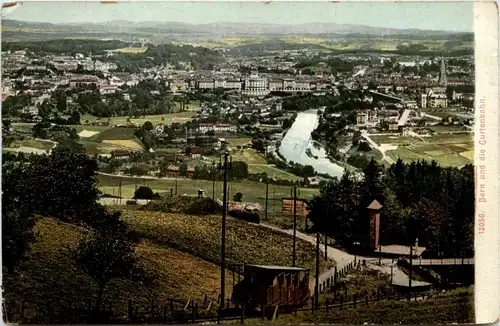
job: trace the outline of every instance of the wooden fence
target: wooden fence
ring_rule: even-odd
[[[42,307],[31,307],[27,302],[23,302],[14,309],[10,309],[10,313],[6,317],[6,322],[17,322],[25,324],[43,324],[106,323],[149,323],[164,324],[197,323],[210,321],[237,320],[244,324],[245,318],[264,317],[261,313],[254,311],[245,311],[244,307],[233,304],[229,298],[225,304],[226,308],[222,311],[218,309],[220,305],[220,297],[214,300],[204,296],[196,300],[189,300],[185,302],[173,299],[164,300],[161,302],[152,300],[149,304],[140,303],[129,300],[125,302],[121,301],[107,302],[96,312],[90,299],[85,303],[74,303],[54,305],[50,303]],[[343,280],[348,273],[362,265],[353,261],[341,269],[335,271],[332,276],[322,281],[319,285],[319,294],[325,300],[315,300],[314,296],[303,308],[294,308],[292,312],[307,311],[314,312],[323,309],[327,311],[362,305],[369,305],[380,301],[397,300],[403,301],[410,300],[422,300],[441,295],[432,292],[420,293],[403,293],[391,288],[369,293],[365,292],[349,293]],[[278,306],[276,312],[280,311]]]

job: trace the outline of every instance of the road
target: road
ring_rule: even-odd
[[[411,112],[411,110],[407,109],[405,109],[398,122],[398,126],[403,126],[407,123],[409,116],[409,115]]]
[[[422,112],[422,114],[421,112],[422,116],[434,119],[435,120],[441,121],[442,119],[442,118],[432,115]]]
[[[409,277],[390,259],[381,259],[381,266],[378,265],[378,259],[373,257],[356,256],[356,260],[366,260],[368,267],[389,275],[392,273],[392,281],[394,285],[407,285],[409,282]],[[334,260],[338,271],[355,260],[355,256],[348,253],[328,245],[327,252],[328,258]],[[334,276],[335,271],[335,267],[334,267],[320,274],[319,279],[319,283],[321,284],[330,278]],[[307,241],[316,246],[316,238],[313,236],[305,234],[299,231],[296,231],[297,238]],[[293,229],[287,229],[285,230],[272,225],[261,223],[260,225],[267,228],[291,235],[293,235]],[[416,286],[430,285],[430,283],[413,280],[411,285]],[[311,290],[314,290],[315,277],[311,277]],[[322,259],[324,259],[324,244],[320,245],[320,250],[322,254]],[[393,266],[391,271],[391,265]]]
[[[385,154],[385,151],[388,150],[392,149],[392,147],[382,146],[380,146],[370,138],[369,134],[365,131],[360,135],[370,144],[371,147],[376,149],[382,153],[383,157],[383,159],[390,163],[390,164],[394,164],[395,162],[394,160],[389,157]]]

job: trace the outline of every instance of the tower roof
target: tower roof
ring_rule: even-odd
[[[382,208],[383,207],[376,199],[371,202],[371,204],[366,208],[369,209],[374,210],[378,210]]]

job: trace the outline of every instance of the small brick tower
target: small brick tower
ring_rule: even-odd
[[[376,200],[373,200],[367,208],[369,213],[370,219],[370,224],[369,243],[369,247],[371,250],[375,250],[379,249],[379,244],[380,222],[380,211],[383,206]]]

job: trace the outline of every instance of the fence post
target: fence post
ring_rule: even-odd
[[[314,313],[314,310],[316,298],[314,297],[315,296],[311,297],[311,312]]]
[[[173,315],[174,307],[172,299],[169,300],[170,310],[170,314]]]
[[[167,306],[164,306],[163,309],[163,323],[166,324],[167,320]]]
[[[354,308],[356,308],[357,297],[357,293],[356,292],[353,296]]]
[[[340,309],[342,309],[343,305],[343,295],[340,295]]]
[[[368,294],[366,294],[365,298],[366,306],[370,305],[369,304],[368,299]]]
[[[240,323],[243,324],[244,324],[244,306],[242,303],[241,308],[241,314]]]
[[[329,309],[329,300],[331,299],[327,298],[326,299],[326,303],[325,301],[326,306],[326,310],[328,313]]]

